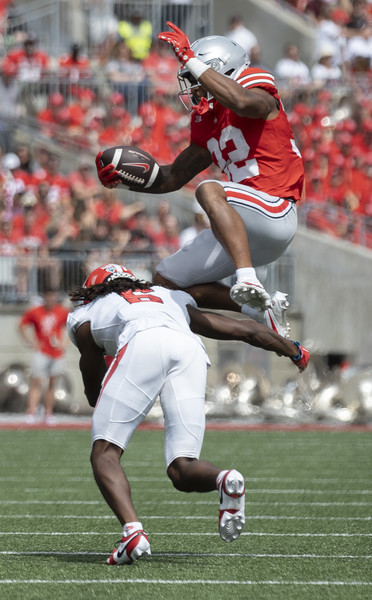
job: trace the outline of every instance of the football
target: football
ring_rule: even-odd
[[[138,188],[150,188],[156,181],[160,173],[160,168],[158,164],[150,154],[143,150],[134,146],[116,146],[104,150],[100,159],[102,167],[112,163],[116,170],[120,175],[123,185],[129,188],[137,187]]]

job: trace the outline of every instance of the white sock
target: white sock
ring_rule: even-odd
[[[222,481],[224,477],[228,471],[229,470],[222,470],[218,475],[216,479],[216,485],[218,491],[220,486]]]
[[[135,532],[136,531],[141,530],[143,529],[142,524],[141,522],[128,522],[130,523],[126,523],[123,528],[123,537],[124,537]]]
[[[240,268],[236,270],[237,283],[238,282],[250,282],[254,283],[254,282],[258,281],[255,270],[253,267],[248,267],[246,268]]]

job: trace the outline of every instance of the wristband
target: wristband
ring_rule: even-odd
[[[210,66],[205,64],[195,57],[193,57],[188,60],[186,64],[187,68],[190,72],[195,78],[198,81],[200,77],[207,69],[211,68]]]

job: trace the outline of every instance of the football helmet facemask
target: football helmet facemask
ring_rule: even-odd
[[[83,287],[88,288],[94,285],[102,283],[111,281],[118,278],[129,279],[133,281],[137,279],[133,273],[128,269],[122,265],[112,264],[105,264],[93,270],[84,282]]]
[[[198,39],[191,46],[196,58],[216,71],[233,79],[237,71],[244,66],[248,66],[249,64],[245,50],[233,40],[223,36],[214,35]],[[191,74],[186,65],[179,70],[177,77],[180,88],[179,97],[182,103],[189,112],[199,104],[200,100],[194,96],[195,91],[201,86]],[[208,92],[206,97],[208,102],[213,99],[213,95]]]

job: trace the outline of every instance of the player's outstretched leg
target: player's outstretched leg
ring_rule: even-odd
[[[238,538],[245,524],[245,485],[243,476],[240,472],[234,470],[222,471],[217,478],[217,485],[220,496],[219,519],[219,530],[222,540],[229,542],[233,541]]]

